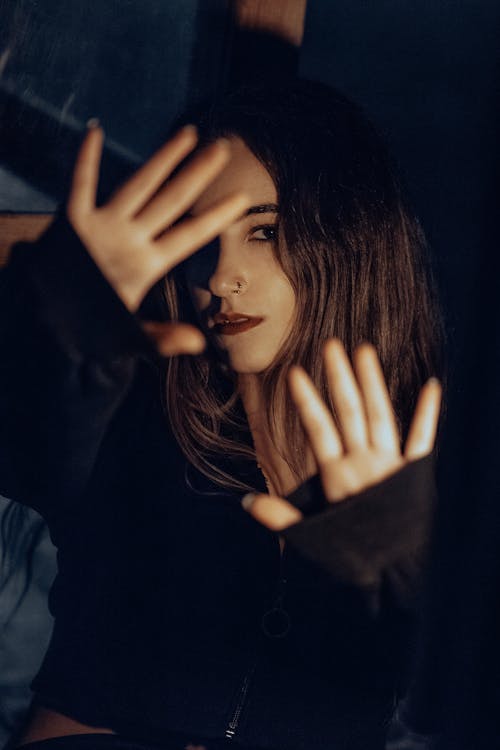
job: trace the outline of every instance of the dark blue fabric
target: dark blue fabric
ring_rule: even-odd
[[[413,646],[415,613],[392,586],[393,535],[409,538],[412,558],[420,543],[408,528],[388,525],[386,515],[369,529],[392,555],[377,562],[385,589],[376,613],[371,605],[373,590],[325,572],[304,554],[307,535],[296,545],[291,541],[282,560],[277,536],[254,521],[240,506],[241,494],[223,491],[188,465],[172,435],[161,405],[163,369],[137,319],[128,313],[63,218],[37,244],[15,248],[9,265],[0,274],[0,347],[5,356],[0,362],[0,493],[37,509],[46,519],[58,551],[58,575],[48,600],[55,622],[51,643],[33,686],[39,703],[90,725],[108,727],[122,735],[160,744],[172,731],[221,738],[231,734],[235,743],[271,750],[382,750],[397,696],[403,691]],[[265,487],[256,463],[220,457],[225,466],[260,490]],[[290,624],[284,637],[274,637],[262,623],[278,607],[286,611]],[[330,542],[334,551],[353,543],[334,533]],[[396,513],[401,498],[393,491],[384,503]],[[414,497],[415,504],[427,513],[428,498]],[[351,554],[363,556],[363,533]],[[358,495],[353,508],[370,501]],[[398,564],[406,557],[403,543]]]
[[[24,720],[32,697],[29,686],[40,665],[49,642],[53,621],[48,609],[47,596],[56,574],[56,551],[50,541],[47,526],[37,513],[29,508],[9,502],[6,498],[0,497],[0,528],[11,533],[0,539],[0,558],[2,562],[0,577],[0,748]]]

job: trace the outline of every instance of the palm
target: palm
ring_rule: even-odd
[[[325,365],[336,419],[324,403],[307,374],[299,367],[292,368],[289,378],[291,394],[297,407],[319,470],[325,495],[329,502],[337,502],[378,482],[396,471],[406,463],[422,457],[433,450],[440,407],[441,389],[439,382],[432,378],[422,387],[403,452],[394,413],[376,351],[371,345],[363,344],[356,351],[353,358],[354,370],[340,341],[333,339],[325,347]],[[301,513],[283,499],[258,496],[252,507],[252,514],[265,525],[278,530],[301,519]]]
[[[248,202],[244,194],[234,194],[224,199],[196,217],[183,218],[186,212],[228,162],[231,153],[226,142],[215,142],[198,153],[172,177],[173,173],[197,145],[196,129],[192,127],[182,129],[127,181],[105,205],[96,207],[96,197],[103,140],[103,131],[95,126],[88,133],[79,152],[73,175],[72,187],[67,206],[68,218],[96,264],[128,309],[134,313],[151,287],[178,264],[216,236],[244,212]],[[197,353],[204,347],[204,338],[194,327],[176,323],[162,324],[148,322],[142,327],[155,342],[161,354]]]

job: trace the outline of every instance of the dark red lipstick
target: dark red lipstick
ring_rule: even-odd
[[[263,321],[262,317],[251,316],[241,313],[229,312],[231,313],[217,313],[214,317],[214,325],[213,330],[216,334],[225,335],[234,335],[248,330],[258,325]]]

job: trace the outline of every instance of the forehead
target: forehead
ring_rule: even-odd
[[[223,170],[201,195],[192,207],[192,214],[198,214],[230,194],[242,190],[249,196],[252,204],[277,203],[277,192],[273,181],[267,170],[245,144],[243,140],[237,137],[229,138],[231,148],[231,156],[230,160]]]

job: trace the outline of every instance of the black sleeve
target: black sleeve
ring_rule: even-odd
[[[436,496],[434,481],[434,461],[431,455],[406,465],[388,478],[358,494],[336,503],[328,503],[324,496],[319,477],[315,476],[286,498],[304,513],[304,519],[281,532],[286,541],[303,557],[324,569],[337,581],[363,589],[373,613],[377,614],[384,603],[391,603],[401,608],[414,609],[419,605],[423,575],[429,542],[430,528]]]
[[[111,419],[130,388],[138,366],[155,367],[156,351],[152,342],[143,332],[139,321],[125,306],[95,264],[64,216],[59,216],[37,243],[20,243],[12,249],[8,265],[0,271],[0,494],[33,507],[46,517],[62,506],[78,501],[92,471],[101,442]]]

